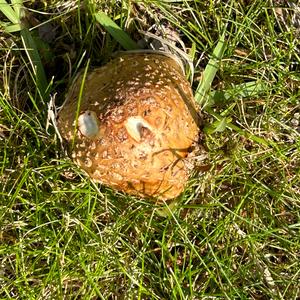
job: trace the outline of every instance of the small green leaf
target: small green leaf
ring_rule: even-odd
[[[231,119],[229,123],[228,121],[226,124],[227,128],[232,130],[249,139],[262,145],[269,147],[273,145],[265,139],[252,134],[252,133],[246,131],[235,125],[231,123]],[[206,111],[211,115],[218,121],[222,120],[222,116],[216,113],[209,107],[207,107]],[[205,130],[210,130],[208,125]]]
[[[219,68],[219,65],[224,53],[226,48],[225,37],[225,31],[220,38],[218,43],[214,50],[212,55],[203,73],[202,78],[199,84],[195,93],[195,100],[200,104],[203,106],[207,106],[204,104],[208,92],[211,87],[212,82]]]
[[[229,123],[231,123],[232,119],[230,118],[225,117],[220,120],[215,121],[215,122],[208,126],[204,128],[204,131],[209,134],[211,134],[215,132],[223,132],[225,130]]]
[[[9,33],[18,32],[22,29],[21,25],[19,24],[4,25],[1,21],[0,25],[2,25],[0,26],[4,28],[5,32]]]
[[[212,106],[216,104],[222,104],[231,100],[234,99],[244,98],[249,97],[254,97],[260,95],[265,91],[266,91],[268,87],[266,83],[265,82],[257,81],[252,81],[250,82],[244,83],[232,86],[232,87],[224,91],[213,91],[209,94],[209,98],[207,103],[206,106]]]

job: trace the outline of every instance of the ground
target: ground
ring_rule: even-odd
[[[54,1],[24,1],[23,30],[12,26],[1,5],[0,71],[0,299],[300,299],[300,180],[299,21],[299,7],[296,1],[199,1]],[[202,142],[208,157],[198,165],[186,189],[174,207],[160,206],[145,200],[128,196],[93,182],[74,165],[63,150],[52,125],[46,130],[49,95],[56,96],[57,106],[62,103],[68,86],[78,70],[88,64],[101,65],[108,61],[113,52],[124,49],[115,36],[108,33],[109,27],[99,23],[94,14],[102,11],[125,31],[138,45],[144,45],[142,30],[162,37],[190,55],[195,71],[192,86],[203,115]],[[222,34],[225,40],[224,51],[218,51]],[[213,80],[205,85],[202,78],[205,74]],[[32,67],[33,63],[38,66],[36,77]],[[202,98],[198,96],[201,89],[206,92]],[[213,62],[217,62],[217,70],[213,68]]]

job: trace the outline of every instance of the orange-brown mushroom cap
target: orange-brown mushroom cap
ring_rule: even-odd
[[[65,103],[59,113],[57,124],[61,134],[73,146],[72,157],[77,164],[88,173],[92,179],[122,191],[144,197],[153,197],[166,200],[178,196],[183,190],[188,178],[188,171],[185,165],[184,160],[193,142],[197,140],[199,118],[196,111],[191,87],[185,78],[181,68],[174,59],[160,54],[138,53],[124,53],[104,66],[91,70],[86,77],[79,109],[78,101],[83,75],[77,77],[68,92]]]

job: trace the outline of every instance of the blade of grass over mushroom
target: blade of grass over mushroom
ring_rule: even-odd
[[[131,39],[129,35],[125,32],[110,18],[104,13],[103,12],[99,12],[95,14],[95,16],[96,20],[102,25],[123,48],[127,50],[131,50],[140,49],[140,47]]]
[[[76,133],[78,126],[78,120],[80,109],[83,93],[84,86],[86,78],[90,63],[90,60],[88,60],[85,68],[84,71],[83,75],[79,92],[77,106],[75,121],[74,132],[73,136],[74,136],[73,140],[72,141],[71,149],[73,150],[73,149],[75,145],[75,141]]]
[[[201,81],[199,84],[195,93],[195,99],[203,108],[207,105],[203,102],[207,101],[206,97],[209,90],[211,86],[213,80],[219,68],[219,65],[224,53],[226,48],[225,37],[225,31],[220,38],[219,42],[218,43],[213,52],[212,56],[209,61],[203,73]]]

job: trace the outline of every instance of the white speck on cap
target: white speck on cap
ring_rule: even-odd
[[[95,112],[91,111],[86,111],[78,117],[78,127],[81,133],[85,136],[89,138],[93,138],[98,136],[99,132],[99,124],[98,119]]]

